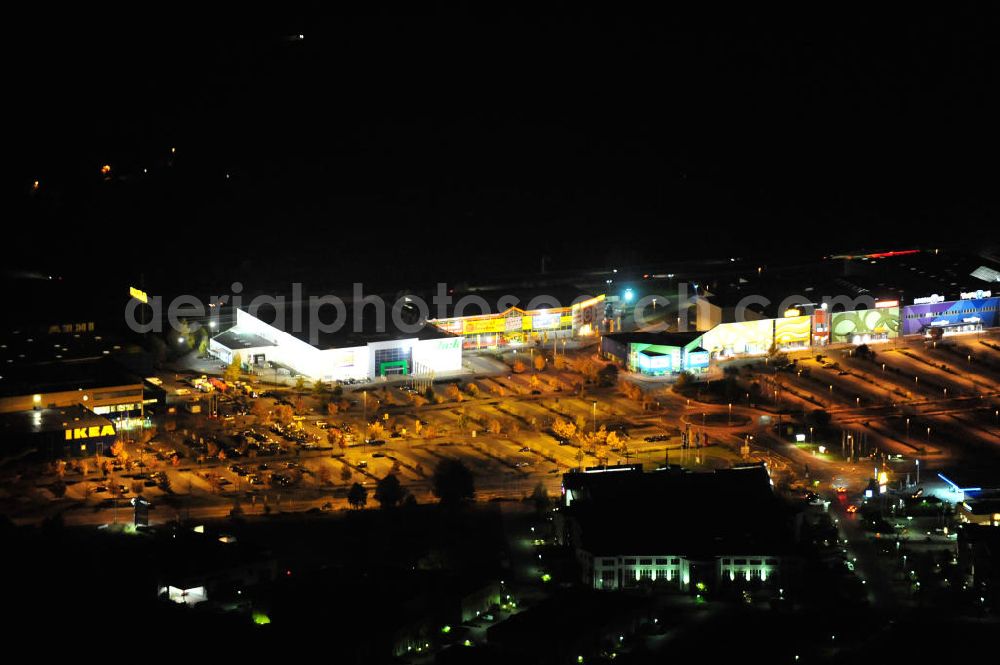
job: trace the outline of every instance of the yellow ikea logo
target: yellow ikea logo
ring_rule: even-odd
[[[65,430],[65,439],[70,440],[83,439],[115,435],[115,431],[112,425],[107,424],[102,426],[95,426],[76,428],[70,428]]]

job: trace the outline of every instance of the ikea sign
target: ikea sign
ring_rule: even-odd
[[[115,436],[114,426],[107,424],[102,426],[94,426],[74,428],[69,428],[65,430],[65,440],[73,440],[95,438],[107,436]]]

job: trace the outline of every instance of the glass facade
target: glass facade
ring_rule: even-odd
[[[374,370],[377,376],[402,375],[410,374],[412,366],[412,357],[411,348],[399,346],[383,349],[377,349],[374,354],[375,360]]]

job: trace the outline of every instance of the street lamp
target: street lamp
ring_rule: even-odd
[[[593,407],[593,432],[596,436],[596,417],[597,401],[593,401],[592,405]]]
[[[728,425],[731,426],[732,422],[732,403],[729,403],[728,406],[729,414],[728,421]]]
[[[367,444],[368,440],[368,433],[367,410],[367,390],[363,390],[363,416],[364,430],[363,434],[364,438],[364,443]]]

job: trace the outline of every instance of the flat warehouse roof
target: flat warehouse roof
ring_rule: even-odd
[[[673,347],[683,347],[703,336],[705,332],[658,332],[654,333],[638,332],[625,332],[604,335],[605,338],[624,344],[648,344]]]
[[[112,360],[107,358],[97,358],[39,363],[11,368],[0,381],[0,396],[11,396],[60,392],[83,389],[88,390],[107,387],[126,386],[141,386],[141,379],[129,373]]]
[[[65,408],[49,409],[38,409],[5,414],[0,415],[0,435],[5,436],[24,434],[37,434],[51,432],[61,432],[68,428],[74,428],[111,425],[110,421],[82,406],[74,406]]]
[[[416,338],[422,340],[451,338],[456,337],[424,321],[415,332],[402,330],[393,323],[390,304],[386,303],[384,321],[379,322],[374,304],[369,304],[360,309],[348,304],[345,310],[346,316],[336,331],[311,330],[308,306],[304,305],[298,317],[293,307],[287,304],[283,308],[265,304],[251,314],[263,322],[322,350],[336,348],[364,346],[368,343]],[[335,321],[337,316],[332,307],[324,307],[319,313],[318,319],[327,327]],[[402,316],[404,323],[416,318],[416,312],[406,313]],[[360,311],[359,321],[355,321],[355,311]]]
[[[217,335],[212,339],[228,349],[235,351],[242,349],[274,346],[270,341],[254,333],[242,330],[238,328],[232,328]]]

